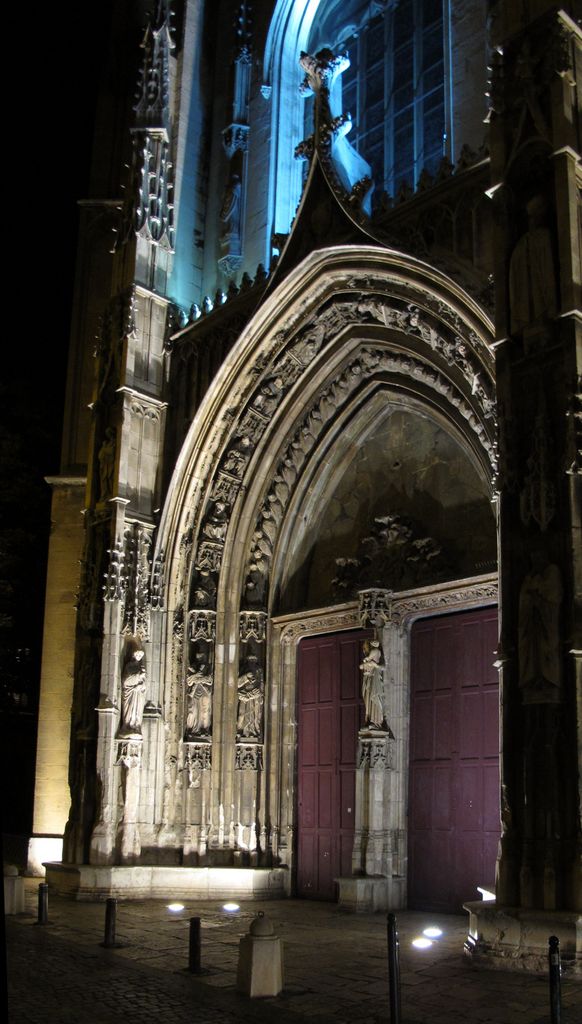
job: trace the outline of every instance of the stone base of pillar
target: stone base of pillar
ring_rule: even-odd
[[[335,879],[339,886],[339,905],[346,909],[361,912],[373,912],[403,909],[406,905],[406,884],[404,878],[396,877],[346,877]]]
[[[46,866],[46,878],[52,893],[82,901],[99,901],[111,897],[127,900],[156,899],[238,899],[253,900],[280,899],[288,896],[288,871],[283,868],[264,869],[260,868],[211,867],[117,866],[80,865],[49,862]]]
[[[469,933],[464,950],[476,963],[483,962],[484,966],[506,969],[522,969],[534,972],[548,972],[548,940],[553,934],[559,938],[563,973],[573,974],[582,977],[582,914],[568,911],[550,911],[497,906],[495,901],[476,901],[463,904],[470,916]]]

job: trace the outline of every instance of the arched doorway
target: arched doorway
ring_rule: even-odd
[[[392,734],[373,770],[383,768],[381,813],[371,827],[369,805],[355,826],[351,871],[367,877],[380,873],[405,900],[407,843],[405,810],[408,769],[408,624],[421,608],[474,607],[495,598],[492,571],[495,555],[495,525],[490,503],[495,456],[490,325],[482,311],[443,275],[404,255],[364,245],[314,252],[285,279],[252,320],[226,360],[193,423],[170,489],[159,538],[172,582],[168,592],[167,637],[160,649],[168,718],[179,763],[188,764],[182,813],[193,857],[264,867],[283,865],[293,878],[297,835],[297,644],[300,637],[368,626],[381,629],[386,669],[387,720]],[[212,727],[199,735],[187,730],[187,693],[199,664],[212,691]],[[383,610],[378,620],[357,604],[362,594],[383,590]]]

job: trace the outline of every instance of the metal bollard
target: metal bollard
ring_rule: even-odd
[[[115,940],[116,930],[116,920],[117,898],[107,898],[106,903],[105,927],[103,947],[108,948],[113,948],[116,944]]]
[[[399,958],[399,948],[398,933],[396,929],[396,918],[394,914],[390,913],[387,918],[388,963],[389,979],[390,1020],[391,1024],[401,1024],[401,1004]]]
[[[560,1024],[561,1020],[561,966],[560,957],[559,938],[552,935],[549,939],[549,953],[548,957],[549,963],[550,1010],[551,1015],[550,1018],[551,1024]]]
[[[37,924],[42,925],[46,925],[48,922],[48,892],[49,888],[48,883],[40,883],[38,889],[38,913]]]
[[[201,921],[200,917],[194,917],[190,919],[189,944],[189,971],[192,973],[201,973]]]

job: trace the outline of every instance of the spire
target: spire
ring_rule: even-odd
[[[138,84],[137,101],[134,108],[136,115],[135,129],[162,129],[168,132],[169,120],[170,73],[169,65],[171,52],[175,46],[172,36],[171,18],[172,14],[170,0],[157,0],[155,14],[148,22],[142,43],[143,59]]]
[[[170,55],[175,46],[172,36],[171,20],[173,16],[170,0],[157,0],[154,15],[149,19],[141,45],[143,56],[134,108],[136,116],[132,129],[133,141],[132,180],[124,215],[125,222],[120,233],[118,245],[122,244],[134,232],[146,242],[172,253],[174,241],[173,214],[173,166],[171,161],[170,114]]]

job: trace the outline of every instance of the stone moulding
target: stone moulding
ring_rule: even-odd
[[[463,610],[496,603],[498,598],[497,574],[488,574],[480,576],[433,585],[413,590],[393,593],[390,601],[383,601],[383,622],[393,622],[402,627],[406,626],[417,618],[454,610]],[[332,631],[359,629],[362,624],[360,603],[354,601],[334,608],[317,610],[301,614],[290,614],[273,618],[272,623],[281,630],[280,638],[283,645],[295,644],[303,637]]]

